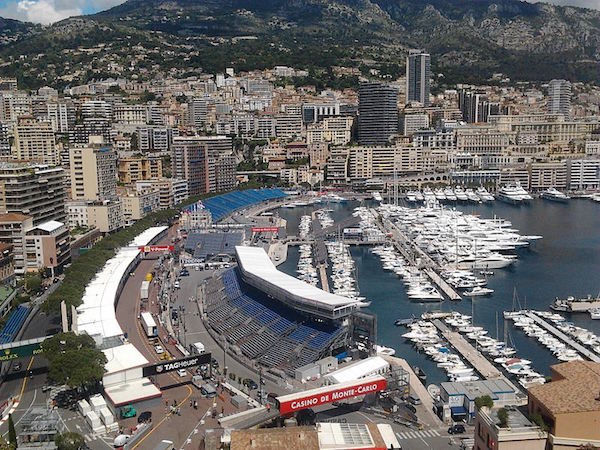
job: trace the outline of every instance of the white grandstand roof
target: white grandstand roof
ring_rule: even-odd
[[[328,374],[324,377],[335,383],[344,383],[357,380],[380,373],[388,369],[390,365],[389,363],[379,356],[375,356],[358,361]]]
[[[361,302],[338,295],[327,292],[314,286],[282,272],[276,269],[270,258],[262,247],[235,246],[239,266],[243,273],[248,273],[260,279],[269,284],[275,285],[293,295],[308,300],[309,302],[318,303],[334,308],[357,304]]]
[[[103,351],[107,359],[105,366],[106,371],[105,376],[110,374],[124,371],[136,367],[140,367],[148,364],[148,360],[139,352],[133,344],[130,343],[104,350]]]
[[[165,226],[160,226],[158,227],[152,227],[147,229],[138,236],[134,238],[130,245],[133,246],[142,246],[147,245],[157,236],[162,232],[169,228]]]

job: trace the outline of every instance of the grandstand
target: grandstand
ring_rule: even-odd
[[[283,371],[293,377],[294,369],[315,361],[330,353],[330,349],[342,345],[347,338],[347,329],[334,322],[315,321],[285,305],[275,301],[242,281],[238,269],[228,269],[218,280],[212,280],[207,287],[206,296],[207,302],[206,309],[209,325],[219,334],[225,337],[231,345],[237,346],[244,355],[251,359],[256,360],[266,367]]]
[[[235,249],[241,276],[245,282],[295,309],[326,320],[334,320],[349,316],[364,305],[361,301],[330,293],[302,281],[294,277],[278,271],[263,248],[258,247],[238,246]]]
[[[11,314],[8,319],[6,323],[0,332],[0,344],[6,344],[12,342],[23,325],[28,315],[29,315],[30,309],[21,305],[19,305]]]
[[[234,256],[236,246],[241,244],[243,239],[243,232],[228,231],[230,232],[194,232],[190,233],[186,239],[185,246],[185,251],[193,255],[194,258],[206,260],[211,257],[219,255],[225,255]]]
[[[260,203],[264,201],[282,198],[287,195],[281,189],[273,188],[268,189],[252,189],[241,191],[236,191],[221,195],[212,197],[202,201],[204,208],[208,210],[211,214],[213,223],[217,222],[236,211]]]

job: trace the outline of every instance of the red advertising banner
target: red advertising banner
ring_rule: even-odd
[[[383,378],[377,378],[362,382],[358,381],[351,385],[346,385],[342,387],[335,385],[330,386],[330,389],[320,388],[310,391],[300,392],[295,395],[288,395],[277,398],[280,414],[283,415],[295,412],[303,409],[312,408],[317,406],[360,396],[381,391],[387,388],[387,381]]]
[[[280,227],[254,227],[250,230],[254,233],[269,232],[278,232],[279,228]]]
[[[164,246],[142,246],[138,247],[139,250],[145,252],[145,253],[154,252],[163,252],[168,251],[172,252],[174,250],[174,246],[170,245],[166,245]]]

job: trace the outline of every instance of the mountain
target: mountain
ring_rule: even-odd
[[[49,27],[30,30],[28,35],[0,48],[0,73],[15,73],[29,86],[51,83],[60,85],[85,81],[107,75],[146,78],[170,71],[180,74],[219,71],[231,66],[239,70],[269,67],[279,64],[309,68],[316,82],[332,83],[334,78],[329,67],[337,65],[357,67],[365,74],[373,67],[394,78],[402,74],[407,48],[423,48],[431,52],[434,73],[443,73],[447,82],[475,82],[487,79],[495,72],[501,72],[517,80],[546,80],[557,77],[586,81],[600,81],[600,11],[510,0],[131,0],[97,15],[68,19]],[[46,58],[34,59],[38,54],[44,54]]]

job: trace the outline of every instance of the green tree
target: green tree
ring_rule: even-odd
[[[105,354],[96,348],[94,340],[86,334],[79,335],[70,332],[66,333],[60,333],[44,341],[42,347],[44,355],[49,360],[49,377],[58,384],[66,384],[73,388],[78,387],[85,388],[93,385],[101,380],[104,374],[104,366],[107,360]]]
[[[484,396],[477,397],[475,400],[475,405],[478,410],[482,408],[481,407],[485,406],[489,408],[493,408],[493,402],[492,398],[488,395],[484,395]]]
[[[13,448],[17,449],[17,436],[12,414],[9,414],[8,419],[8,435],[9,445]]]
[[[530,420],[534,423],[539,426],[542,431],[548,431],[549,427],[548,426],[545,422],[542,416],[538,411],[530,416]]]
[[[0,450],[15,450],[16,447],[9,443],[1,436],[0,437]]]
[[[508,415],[509,417],[508,411],[504,408],[500,408],[497,412],[497,414],[499,422],[499,426],[502,428],[506,428],[508,425]]]
[[[59,450],[78,450],[84,448],[85,444],[85,439],[81,434],[74,432],[64,432],[66,433],[58,434],[55,438],[55,443]]]
[[[40,292],[42,283],[40,273],[29,273],[25,275],[25,282],[24,286],[26,291],[33,294]]]

